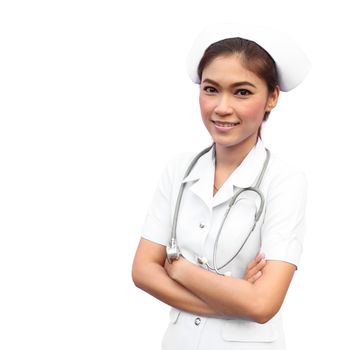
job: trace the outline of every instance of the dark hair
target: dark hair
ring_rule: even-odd
[[[249,40],[237,37],[235,38],[229,38],[214,43],[209,46],[204,53],[199,63],[197,71],[199,79],[201,80],[204,68],[214,60],[217,56],[232,54],[239,54],[242,59],[242,64],[250,71],[257,75],[261,79],[266,82],[268,90],[271,94],[273,92],[278,84],[278,77],[276,65],[269,53],[256,43]],[[264,121],[266,121],[270,113],[271,112],[266,112],[264,116]]]

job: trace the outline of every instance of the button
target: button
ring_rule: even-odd
[[[197,317],[194,322],[196,326],[200,325],[201,321],[202,320],[198,317]]]
[[[205,226],[205,224],[201,222],[199,225],[200,228],[204,228]]]

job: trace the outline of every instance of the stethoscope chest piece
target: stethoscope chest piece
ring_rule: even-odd
[[[174,261],[178,260],[180,258],[181,254],[179,247],[178,247],[175,239],[172,239],[170,243],[166,248],[167,259],[170,264]]]

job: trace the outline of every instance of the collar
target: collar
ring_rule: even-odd
[[[266,151],[261,139],[259,138],[256,144],[244,159],[240,165],[235,169],[213,198],[213,189],[215,169],[215,157],[213,148],[207,153],[200,158],[188,176],[183,179],[184,183],[194,182],[190,188],[190,190],[196,194],[211,208],[220,204],[228,200],[233,196],[233,192],[235,188],[246,188],[254,185],[259,176],[266,157]]]
[[[232,185],[239,188],[245,188],[253,186],[256,182],[261,172],[266,156],[266,150],[261,139],[259,138],[256,144],[248,154],[243,160],[242,162],[229,177],[228,181]]]

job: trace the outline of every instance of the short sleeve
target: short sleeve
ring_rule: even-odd
[[[305,232],[305,220],[306,198],[307,184],[305,176],[302,172],[288,172],[273,179],[270,184],[267,195],[265,216],[261,231],[262,245],[262,252],[264,252],[267,260],[278,260],[288,262],[298,267],[300,260]]]
[[[147,213],[141,232],[142,237],[154,242],[166,246],[170,240],[171,232],[171,206],[172,182],[172,172],[170,164],[168,164],[162,174]]]

